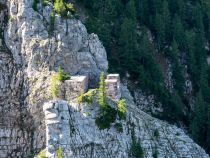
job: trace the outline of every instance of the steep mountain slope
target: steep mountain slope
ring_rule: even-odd
[[[33,156],[33,155],[46,147],[46,128],[44,122],[44,118],[43,107],[44,103],[53,99],[50,92],[50,80],[53,73],[60,66],[68,73],[75,75],[81,74],[90,76],[90,86],[95,87],[99,79],[99,75],[101,71],[107,71],[108,65],[106,52],[102,44],[96,34],[88,34],[84,25],[78,20],[74,18],[62,19],[57,13],[53,20],[51,14],[53,10],[53,6],[50,2],[48,6],[43,6],[39,2],[36,11],[32,7],[35,1],[31,0],[0,0],[1,6],[1,30],[3,30],[1,41],[3,45],[0,48],[0,139],[0,157],[5,158],[10,157],[21,158]],[[179,129],[162,122],[151,117],[141,111],[135,106],[129,93],[125,87],[123,87],[124,97],[127,98],[128,110],[127,118],[131,120],[136,125],[135,132],[136,137],[139,139],[146,156],[151,158],[155,144],[162,143],[157,149],[161,155],[165,156],[178,157],[182,154],[191,157],[208,157],[204,151]],[[111,130],[100,131],[96,129],[99,134],[103,133],[108,135],[100,139],[101,144],[105,144],[105,152],[110,153],[110,157],[127,157],[129,152],[131,139],[131,131],[129,131],[130,125],[126,126],[124,122],[122,135]],[[121,137],[115,141],[117,142],[122,141],[121,153],[114,149],[110,139],[106,140],[110,135],[108,134]],[[157,127],[160,133],[160,140],[153,140],[152,134]],[[77,153],[78,149],[75,149],[74,156],[80,157],[89,156],[89,154]],[[76,145],[80,140],[77,133],[72,139]],[[90,131],[94,131],[96,127],[93,123],[88,127]],[[108,157],[107,155],[93,154],[92,157]],[[84,131],[83,127],[78,126],[78,131]],[[82,140],[81,146],[83,147],[86,142]],[[181,142],[174,146],[170,143]],[[94,140],[89,139],[91,144],[95,143]],[[181,134],[176,136],[175,131]],[[98,153],[101,149],[93,151]],[[80,112],[75,111],[74,115]],[[51,25],[53,21],[53,31]],[[81,126],[85,123],[81,121]],[[180,141],[177,139],[185,139]],[[166,136],[171,134],[173,136]]]

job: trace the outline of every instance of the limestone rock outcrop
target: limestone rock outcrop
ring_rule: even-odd
[[[144,113],[134,104],[132,98],[126,88],[122,88],[122,97],[126,98],[128,107],[127,120],[121,122],[123,126],[123,132],[119,134],[113,126],[108,130],[104,130],[100,131],[95,124],[95,115],[97,108],[92,109],[88,106],[75,104],[62,101],[58,101],[54,102],[50,92],[51,76],[61,66],[65,72],[75,75],[85,75],[89,77],[90,85],[94,87],[98,82],[100,71],[107,72],[108,66],[106,52],[97,35],[88,33],[81,21],[74,18],[70,19],[63,19],[59,16],[55,14],[54,28],[52,32],[51,25],[50,16],[53,9],[53,5],[44,6],[38,5],[38,11],[34,11],[32,7],[34,0],[0,0],[5,7],[0,13],[1,16],[0,21],[0,87],[0,158],[23,158],[34,157],[39,151],[47,146],[53,152],[57,146],[49,146],[49,144],[56,142],[61,145],[67,150],[67,154],[74,157],[112,157],[128,157],[131,141],[131,132],[132,124],[136,124],[135,131],[136,136],[140,141],[147,157],[152,157],[153,149],[156,145],[160,156],[164,157],[208,157],[203,150],[190,139],[182,130],[156,119],[155,119]],[[54,131],[61,127],[61,131],[56,132],[66,133],[61,137],[56,133],[50,137],[46,136],[46,130]],[[156,127],[159,131],[160,135],[158,140],[154,140],[152,135]],[[44,114],[43,110],[43,104],[49,105]],[[59,125],[54,128],[53,124],[59,123]],[[51,118],[54,122],[47,121]],[[61,142],[56,141],[62,138]],[[54,110],[47,113],[50,109]],[[63,106],[63,110],[59,109]],[[66,125],[70,122],[70,126]],[[59,105],[58,109],[55,107]]]
[[[0,137],[1,141],[0,146],[0,158],[14,157],[19,158],[28,157],[41,150],[45,145],[45,127],[43,121],[44,116],[42,109],[43,103],[52,99],[50,91],[51,75],[61,66],[65,72],[75,75],[85,74],[89,76],[91,86],[95,86],[98,80],[101,71],[107,71],[108,67],[106,52],[102,44],[99,40],[97,35],[93,34],[88,34],[84,25],[78,20],[73,18],[65,20],[56,14],[53,33],[49,32],[50,21],[49,20],[52,9],[52,5],[44,7],[40,7],[38,12],[32,9],[33,0],[0,0],[0,2],[5,8],[1,10],[0,29],[1,33],[0,37],[1,41],[0,50],[0,112],[0,131],[5,131],[10,135],[5,136],[5,132],[1,132]]]
[[[99,108],[97,105],[90,105],[84,104],[80,105],[73,103],[69,103],[62,100],[58,100],[47,102],[43,107],[45,114],[45,119],[47,140],[46,153],[48,158],[53,158],[59,146],[63,149],[65,157],[69,157],[80,158],[84,157],[117,158],[125,158],[129,157],[132,141],[132,131],[133,131],[143,150],[145,158],[152,158],[156,152],[156,157],[179,158],[177,157],[192,158],[194,157],[199,158],[207,158],[209,157],[201,147],[196,144],[186,135],[184,131],[172,125],[154,118],[143,112],[134,104],[133,99],[129,92],[125,86],[121,86],[122,97],[126,99],[127,107],[127,111],[126,120],[118,120],[114,123],[112,125],[110,129],[100,130],[95,123],[97,112]],[[115,124],[116,122],[121,124],[123,130],[120,132],[116,129]]]

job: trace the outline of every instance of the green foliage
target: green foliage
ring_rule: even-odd
[[[69,80],[70,79],[70,75],[64,72],[64,70],[60,67],[59,66],[58,73],[58,79],[59,81],[64,82],[65,80]]]
[[[51,88],[50,88],[52,96],[55,98],[58,97],[58,88],[59,82],[64,82],[66,80],[70,79],[70,75],[66,74],[62,68],[60,67],[59,66],[58,72],[53,75],[52,74],[51,83]]]
[[[46,157],[46,153],[43,149],[42,152],[41,150],[37,156],[37,158],[48,158]]]
[[[55,12],[61,16],[63,17],[66,16],[67,11],[65,5],[64,1],[62,0],[55,0],[54,7]]]
[[[158,154],[157,145],[155,145],[155,148],[153,150],[153,158],[158,158]]]
[[[117,108],[118,115],[120,119],[125,119],[126,117],[126,111],[127,111],[126,107],[126,103],[125,99],[122,99],[118,101]]]
[[[101,111],[100,115],[96,118],[95,122],[99,129],[102,130],[109,128],[110,128],[111,124],[111,123],[115,122],[117,113],[117,111],[113,108],[108,105],[106,105],[106,108]]]
[[[63,150],[60,146],[57,150],[56,154],[56,158],[64,158]]]
[[[75,12],[76,11],[73,4],[71,3],[67,3],[66,5],[67,11]]]
[[[84,103],[85,102],[91,105],[92,103],[93,105],[93,98],[96,93],[96,90],[94,89],[89,90],[87,93],[84,94],[81,94],[77,99],[78,103]]]
[[[158,129],[155,129],[154,134],[155,137],[158,138],[159,138],[159,133]]]
[[[54,74],[51,79],[51,88],[50,88],[52,96],[55,98],[58,96],[58,87],[59,89],[58,84],[58,80],[59,82],[58,78],[58,74]]]
[[[193,120],[198,111],[194,112],[189,106],[191,97],[195,97],[199,90],[204,101],[208,106],[210,103],[210,72],[206,62],[206,54],[210,52],[206,48],[206,43],[210,43],[210,11],[210,3],[206,1],[184,0],[105,0],[101,1],[93,0],[77,0],[84,4],[89,14],[89,18],[87,22],[88,31],[97,33],[105,46],[108,54],[110,72],[119,72],[124,76],[127,72],[130,76],[128,79],[132,80],[140,88],[150,94],[154,94],[156,101],[162,103],[163,107],[163,112],[160,117],[166,120],[176,122],[185,122],[187,126],[192,125],[194,121],[190,120],[190,115]],[[174,89],[171,93],[165,86],[164,78],[166,74],[167,65],[164,58],[169,59],[172,66],[172,77],[174,85]],[[191,80],[193,85],[193,91],[189,94],[184,93],[186,89],[185,84],[186,79]],[[186,109],[190,111],[186,113],[182,113]],[[206,139],[204,144],[209,144]],[[204,145],[206,149],[208,145]],[[204,114],[207,115],[207,110]],[[159,57],[161,53],[161,60]]]
[[[130,150],[130,156],[136,158],[144,158],[144,154],[143,150],[139,141],[137,141],[134,131],[133,129],[132,131],[132,142]]]
[[[73,13],[75,12],[75,9],[72,3],[67,3],[63,0],[55,0],[54,7],[55,12],[61,16],[63,17],[67,17],[68,10],[69,11]]]
[[[105,109],[107,105],[106,97],[105,86],[105,76],[103,71],[100,76],[100,79],[98,93],[98,102],[101,107]]]
[[[201,92],[200,91],[197,95],[195,105],[195,115],[192,121],[191,126],[192,136],[197,143],[203,145],[205,144],[207,136],[207,130],[208,112],[208,107],[204,100],[203,99]]]
[[[0,2],[0,11],[4,10],[6,7],[3,3]]]
[[[39,0],[34,0],[32,7],[35,11],[38,11],[38,6]]]
[[[118,132],[122,133],[123,131],[123,127],[121,123],[115,123],[114,127],[115,127]]]
[[[50,16],[50,20],[49,29],[49,34],[52,35],[54,30],[55,16],[55,12],[53,11]]]

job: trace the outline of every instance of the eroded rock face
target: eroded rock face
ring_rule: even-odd
[[[80,105],[60,100],[55,101],[51,101],[45,104],[43,108],[45,114],[47,138],[47,157],[53,158],[58,147],[62,147],[64,152],[65,157],[72,157],[76,158],[89,157],[96,157],[105,158],[109,157],[114,158],[125,158],[129,157],[130,150],[132,142],[132,130],[140,144],[144,152],[144,158],[152,158],[156,151],[158,157],[176,158],[180,157],[193,158],[191,157],[202,158],[207,158],[209,157],[202,148],[193,142],[184,132],[184,131],[172,125],[154,118],[143,112],[134,104],[133,99],[125,86],[121,86],[122,97],[126,98],[127,106],[127,113],[126,120],[119,120],[115,121],[122,125],[123,131],[119,132],[114,126],[114,122],[110,129],[99,130],[95,123],[95,121],[99,107],[95,105],[90,106],[85,104]]]
[[[33,11],[32,6],[33,0],[0,0],[0,2],[6,5],[7,9],[2,12],[3,17],[10,17],[8,23],[4,19],[0,18],[0,25],[3,30],[2,46],[0,46],[0,158],[6,158],[10,157],[21,158],[28,157],[39,151],[49,144],[46,140],[46,127],[44,122],[46,113],[43,113],[43,104],[53,99],[50,93],[51,76],[56,69],[60,66],[68,73],[75,75],[88,75],[90,79],[90,83],[93,87],[97,82],[99,77],[100,71],[107,71],[108,65],[105,49],[96,34],[88,34],[86,28],[79,20],[73,19],[65,20],[56,15],[53,32],[49,32],[50,26],[50,15],[52,11],[52,4],[43,8],[39,5],[39,12]],[[129,122],[136,124],[135,130],[136,136],[140,141],[147,157],[152,157],[153,148],[156,144],[161,157],[180,157],[180,155],[184,157],[208,157],[202,149],[198,146],[187,136],[181,130],[153,118],[139,110],[134,104],[127,90],[125,88],[122,92],[128,103],[128,109],[127,120],[121,122],[123,126],[123,133],[117,132],[115,128],[99,131],[95,124],[95,118],[97,109],[86,106],[79,106],[73,103],[69,106],[66,102],[62,102],[62,106],[68,107],[68,111],[64,110],[65,112],[63,119],[60,113],[61,110],[57,109],[46,119],[51,119],[56,118],[60,122],[67,120],[71,123],[70,127],[65,124],[65,130],[69,132],[70,136],[66,134],[65,141],[59,141],[65,143],[66,154],[71,157],[87,157],[91,156],[96,157],[128,157],[129,150],[131,142],[131,125]],[[160,133],[160,140],[153,140],[152,134],[157,127]],[[56,102],[60,106],[61,102]],[[50,125],[46,122],[47,127]],[[49,102],[50,105],[54,102]],[[63,122],[60,126],[63,127]]]
[[[106,52],[102,44],[99,40],[97,35],[93,34],[88,34],[86,28],[79,20],[73,19],[64,20],[56,14],[53,33],[49,33],[50,17],[52,9],[52,4],[44,8],[40,7],[39,12],[34,11],[32,8],[33,0],[0,0],[0,3],[5,4],[5,10],[1,11],[0,26],[3,30],[3,37],[1,40],[3,45],[0,45],[0,118],[0,132],[0,157],[27,157],[31,154],[37,152],[45,146],[45,127],[43,123],[44,116],[42,109],[43,103],[52,99],[50,88],[52,71],[57,70],[59,66],[72,75],[78,74],[88,75],[90,79],[92,87],[97,82],[101,71],[107,71],[108,67]],[[8,23],[3,19],[9,17]],[[8,133],[11,135],[6,137],[4,133]],[[16,140],[15,144],[12,140]]]
[[[63,19],[59,16],[55,16],[54,26],[54,30],[49,31],[50,27],[49,15],[51,15],[52,8],[49,6],[40,9],[40,12],[36,12],[32,9],[30,1],[26,0],[21,0],[17,1],[9,1],[10,12],[11,20],[9,21],[8,28],[5,33],[6,42],[8,46],[11,50],[15,58],[17,63],[21,63],[25,67],[29,69],[28,71],[42,71],[44,67],[49,70],[56,70],[60,65],[67,72],[73,75],[78,74],[88,74],[93,84],[97,79],[100,71],[107,71],[108,67],[106,52],[103,46],[99,40],[97,35],[93,34],[89,35],[85,27],[79,20],[73,19]]]

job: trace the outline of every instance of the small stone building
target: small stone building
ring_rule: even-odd
[[[106,93],[107,97],[109,97],[114,100],[116,101],[120,99],[121,98],[120,85],[120,78],[119,74],[110,74],[108,75],[107,76],[107,77],[105,81],[106,87]]]
[[[72,76],[70,80],[67,80],[65,81],[63,87],[64,85],[64,96],[65,96],[64,98],[69,101],[76,98],[83,93],[86,93],[88,89],[88,77],[86,76]]]

